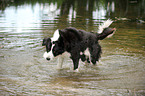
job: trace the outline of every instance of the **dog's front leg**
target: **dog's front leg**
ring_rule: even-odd
[[[59,58],[58,56],[58,60],[57,69],[62,69],[62,65],[63,65],[64,58],[60,56]]]
[[[79,59],[73,59],[74,70],[78,69],[79,61]]]
[[[79,63],[80,55],[78,53],[80,52],[76,52],[72,54],[71,53],[71,58],[73,62],[74,67],[74,71],[75,69],[77,72]]]

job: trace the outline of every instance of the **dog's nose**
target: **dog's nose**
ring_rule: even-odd
[[[49,61],[51,59],[49,58],[45,58]]]

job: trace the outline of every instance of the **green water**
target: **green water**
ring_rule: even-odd
[[[145,96],[145,6],[145,0],[123,0],[119,1],[113,0],[35,0],[31,1],[27,0],[19,1],[21,0],[0,0],[0,96],[17,96],[42,96],[67,96],[65,95],[72,96]],[[80,62],[79,71],[78,73],[74,73],[69,70],[73,67],[71,59],[65,58],[64,64],[62,70],[56,70],[57,58],[49,62],[43,58],[43,54],[46,50],[41,45],[43,37],[51,37],[56,29],[62,29],[66,27],[74,27],[85,30],[89,32],[97,32],[98,27],[103,21],[109,18],[115,21],[111,26],[116,28],[117,30],[113,37],[100,41],[100,45],[102,46],[103,52],[102,56],[99,63],[95,66],[91,65],[86,65],[82,62]]]

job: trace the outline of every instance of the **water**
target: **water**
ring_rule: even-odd
[[[113,1],[83,0],[83,2],[80,0],[77,1],[73,0],[60,0],[52,1],[42,0],[41,2],[38,0],[33,0],[33,2],[28,0],[24,0],[20,2],[16,0],[0,0],[0,92],[1,96],[16,95],[23,95],[42,96],[46,95],[51,96],[59,96],[64,95],[75,96],[144,96],[145,94],[145,36],[145,7],[144,9],[145,2],[144,0],[140,1],[134,1],[127,0],[121,1],[111,0]],[[69,26],[84,30],[89,31],[97,32],[98,25],[108,18],[112,18],[115,22],[110,26],[118,28],[115,34],[112,38],[110,38],[100,41],[103,51],[102,57],[100,61],[96,66],[90,65],[86,65],[80,61],[80,73],[74,73],[69,70],[72,68],[72,62],[69,58],[65,58],[65,62],[63,66],[63,69],[59,70],[56,69],[57,59],[49,62],[45,60],[42,56],[46,49],[41,46],[42,40],[45,37],[52,36],[54,31],[57,29],[62,29]]]

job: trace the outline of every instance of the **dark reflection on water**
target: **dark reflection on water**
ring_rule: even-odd
[[[0,93],[2,96],[9,95],[41,95],[58,96],[62,95],[99,96],[103,96],[144,96],[145,92],[145,65],[145,38],[145,0],[77,0],[22,0],[0,0]],[[112,18],[115,22],[111,25],[117,28],[116,34],[111,38],[100,42],[103,48],[103,52],[101,60],[97,66],[86,65],[80,62],[80,73],[74,73],[69,70],[72,68],[72,61],[68,58],[65,59],[65,63],[62,70],[57,70],[56,67],[57,59],[50,62],[43,59],[42,56],[45,50],[41,45],[42,39],[45,37],[52,36],[53,32],[57,29],[61,29],[69,26],[74,27],[88,31],[97,32],[98,25],[108,18]]]

